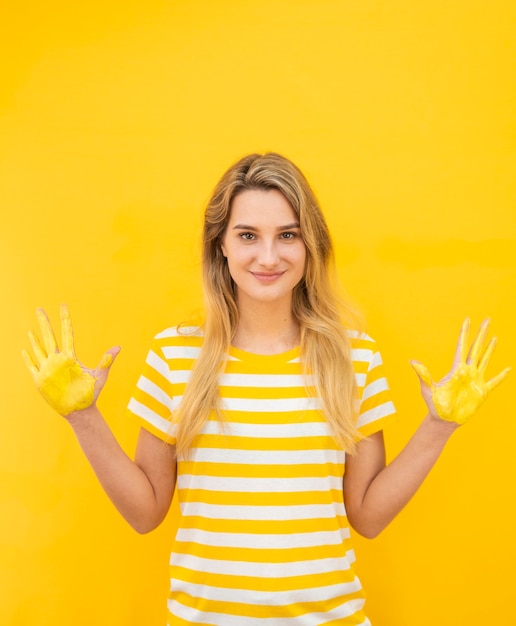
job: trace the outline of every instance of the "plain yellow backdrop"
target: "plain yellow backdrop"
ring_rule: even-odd
[[[131,455],[138,426],[124,412],[153,334],[187,318],[203,307],[199,281],[199,232],[203,205],[220,174],[238,157],[252,151],[276,150],[295,160],[313,183],[333,232],[341,281],[366,315],[369,329],[381,346],[400,419],[385,433],[391,459],[423,418],[424,409],[409,358],[421,359],[437,377],[448,371],[462,318],[470,314],[475,326],[489,315],[500,341],[490,372],[515,363],[516,270],[515,5],[513,1],[422,0],[121,1],[7,0],[2,9],[0,105],[0,289],[2,293],[0,395],[0,622],[4,626],[86,625],[163,626],[174,509],[162,528],[143,538],[132,531],[107,502],[68,427],[38,396],[20,358],[37,306],[44,306],[56,322],[59,302],[67,301],[74,319],[78,356],[92,366],[108,346],[123,346],[100,404],[119,440]],[[458,432],[414,501],[377,540],[357,540],[359,571],[368,592],[368,613],[375,626],[474,626],[516,623],[513,593],[515,560],[514,371],[467,426]]]

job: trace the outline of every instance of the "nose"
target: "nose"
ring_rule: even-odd
[[[260,265],[265,268],[273,268],[277,266],[279,262],[279,253],[276,241],[269,241],[263,240],[259,247],[257,260]]]

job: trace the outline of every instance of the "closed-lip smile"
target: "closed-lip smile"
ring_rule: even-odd
[[[283,275],[284,271],[278,271],[274,272],[250,272],[253,276],[262,282],[272,282],[278,278]]]

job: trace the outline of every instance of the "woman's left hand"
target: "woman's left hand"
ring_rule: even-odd
[[[422,364],[416,361],[410,361],[420,380],[422,393],[431,415],[435,418],[462,425],[470,419],[478,409],[492,389],[502,382],[511,368],[506,368],[496,376],[489,380],[485,381],[485,372],[496,344],[496,338],[492,338],[486,348],[485,346],[489,325],[489,320],[485,320],[481,326],[479,331],[469,350],[468,346],[470,322],[467,318],[463,323],[452,368],[448,374],[438,382],[434,383],[427,368]]]

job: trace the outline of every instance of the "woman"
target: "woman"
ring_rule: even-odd
[[[374,537],[390,522],[414,494],[437,459],[450,435],[475,412],[489,390],[504,379],[508,369],[486,383],[483,376],[494,346],[494,339],[485,347],[488,323],[484,323],[468,354],[468,321],[463,325],[452,372],[438,384],[433,383],[425,367],[415,362],[428,412],[411,441],[393,462],[386,467],[382,428],[394,411],[374,340],[353,328],[351,310],[341,308],[333,286],[333,251],[327,227],[312,191],[298,168],[278,154],[252,155],[240,159],[220,180],[206,209],[203,242],[203,276],[206,299],[206,320],[203,328],[181,327],[167,329],[156,336],[129,408],[142,422],[134,462],[119,447],[95,404],[119,348],[108,350],[95,371],[84,368],[75,358],[70,317],[65,305],[61,309],[63,349],[60,353],[46,313],[37,310],[43,343],[30,334],[34,357],[23,354],[43,397],[68,420],[107,494],[127,521],[139,532],[148,532],[160,524],[167,512],[177,483],[182,513],[171,556],[170,624],[248,625],[266,620],[269,625],[370,624],[364,612],[364,593],[354,571],[350,526],[367,537]]]

